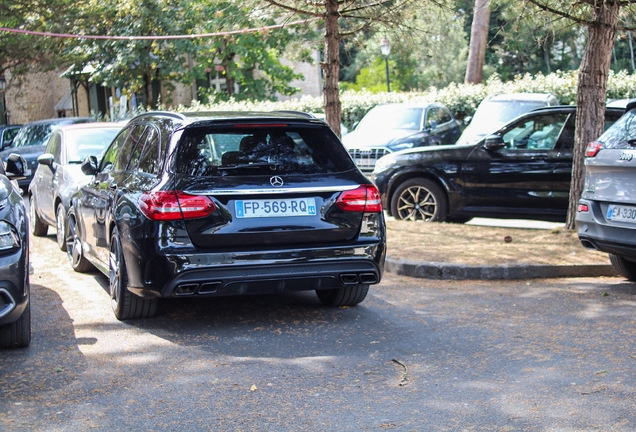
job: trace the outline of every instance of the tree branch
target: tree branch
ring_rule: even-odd
[[[571,20],[580,24],[588,25],[592,25],[594,22],[587,20],[583,19],[557,9],[550,6],[537,0],[524,0],[532,4],[540,9],[544,11],[549,12],[567,19]],[[589,2],[594,0],[581,0],[582,2],[590,4]]]
[[[273,6],[279,7],[286,10],[299,14],[301,14],[324,18],[325,13],[311,11],[307,10],[301,9],[281,3],[276,0],[264,0],[268,3]]]

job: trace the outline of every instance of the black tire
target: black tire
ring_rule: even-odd
[[[344,288],[334,289],[316,290],[317,296],[322,303],[327,306],[333,306],[337,307],[346,306],[355,306],[365,299],[369,289],[369,285],[363,284],[358,285],[352,285]]]
[[[66,238],[67,236],[67,230],[66,215],[67,213],[62,203],[59,203],[57,207],[56,216],[56,239],[60,250],[65,251],[67,250]]]
[[[114,313],[117,319],[122,320],[145,318],[150,318],[156,316],[158,305],[158,298],[142,298],[130,292],[127,288],[127,273],[125,261],[121,244],[117,228],[115,228],[112,233],[110,245],[109,274],[109,286],[111,298],[111,305]]]
[[[48,225],[41,220],[37,213],[37,211],[34,197],[32,194],[29,198],[29,225],[31,234],[39,237],[46,236],[48,232]]]
[[[391,200],[391,210],[392,216],[399,220],[434,222],[442,222],[446,220],[448,210],[448,199],[444,190],[434,182],[430,180],[422,178],[417,178],[408,180],[400,185],[395,191]]]
[[[12,323],[0,326],[0,348],[6,349],[7,348],[24,348],[29,346],[31,338],[31,326],[30,305],[30,301],[18,320]]]
[[[77,272],[84,273],[93,269],[93,265],[88,261],[83,253],[82,241],[73,207],[71,207],[66,218],[67,222],[68,234],[66,238],[67,245],[66,246],[67,255],[72,268]]]
[[[636,262],[627,259],[619,255],[611,254],[610,252],[609,257],[610,261],[614,269],[620,274],[626,278],[631,281],[636,281]]]

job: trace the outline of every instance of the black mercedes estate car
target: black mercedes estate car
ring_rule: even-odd
[[[381,281],[386,245],[384,220],[379,192],[357,168],[339,140],[324,122],[301,114],[281,113],[182,113],[155,112],[137,116],[119,133],[98,164],[96,156],[87,158],[82,165],[83,172],[91,177],[72,199],[67,217],[68,225],[67,251],[72,267],[79,272],[94,266],[109,277],[113,311],[118,319],[143,318],[155,315],[159,298],[239,295],[314,290],[322,304],[340,306],[357,304],[365,298],[370,285]]]
[[[373,177],[388,213],[398,219],[407,220],[464,222],[476,217],[535,219],[559,222],[565,221],[568,205],[573,153],[576,106],[561,106],[537,109],[516,118],[496,132],[473,144],[427,147],[395,152],[380,159],[376,164]],[[605,130],[620,117],[624,111],[619,108],[606,108]]]

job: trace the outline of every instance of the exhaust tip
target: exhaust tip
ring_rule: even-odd
[[[377,276],[373,273],[363,273],[359,275],[359,277],[360,283],[365,284],[374,284],[378,283],[378,281]]]
[[[175,293],[177,296],[181,296],[192,295],[196,292],[200,285],[196,284],[179,284],[176,289]]]
[[[358,284],[359,282],[358,276],[355,274],[341,274],[340,277],[341,282],[345,285],[351,285]]]
[[[587,249],[598,250],[598,249],[591,241],[587,240],[581,239],[581,243],[583,247]]]
[[[201,285],[201,287],[199,291],[199,294],[213,294],[218,292],[221,287],[222,283],[220,282],[209,282]]]

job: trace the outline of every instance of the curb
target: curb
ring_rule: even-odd
[[[385,271],[396,274],[419,278],[436,279],[466,280],[473,279],[493,280],[516,279],[581,277],[617,276],[617,272],[610,264],[586,265],[511,265],[489,266],[473,266],[435,262],[424,262],[391,257],[387,257],[385,263]]]

